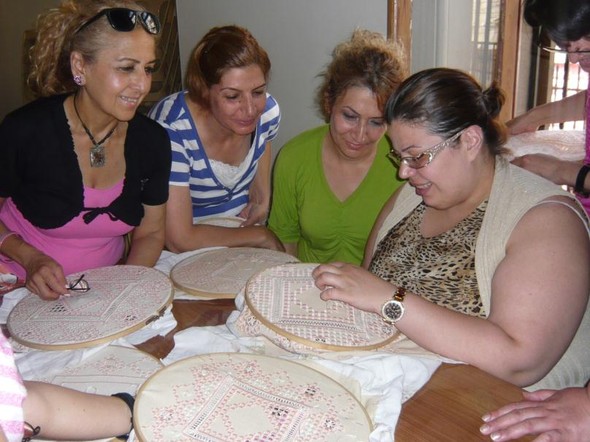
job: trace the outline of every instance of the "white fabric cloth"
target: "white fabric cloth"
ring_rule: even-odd
[[[580,161],[584,159],[585,155],[585,130],[539,130],[532,132],[528,132],[510,136],[505,145],[509,152],[505,156],[508,160],[529,154],[543,154],[559,158],[565,161]]]

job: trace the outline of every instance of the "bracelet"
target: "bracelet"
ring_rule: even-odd
[[[22,237],[17,233],[12,231],[6,231],[6,232],[0,235],[0,249],[6,239],[12,236],[16,236],[20,238]]]
[[[590,172],[590,165],[586,164],[581,167],[578,173],[575,184],[574,192],[584,197],[588,197],[590,193],[584,190],[584,186],[587,174]],[[1,240],[0,243],[1,246]]]
[[[33,437],[39,434],[41,430],[40,426],[33,427],[31,424],[25,421],[24,424],[24,433],[23,437],[22,442],[30,442]]]
[[[110,396],[116,397],[122,400],[129,408],[131,412],[131,420],[130,422],[131,426],[130,433],[133,428],[133,413],[135,400],[133,396],[128,393],[117,393]],[[114,438],[126,441],[129,437],[129,433],[120,435]]]

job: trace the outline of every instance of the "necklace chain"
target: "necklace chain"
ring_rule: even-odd
[[[95,139],[93,135],[82,119],[77,108],[76,101],[76,94],[73,99],[74,110],[84,129],[89,138],[93,145],[90,150],[90,163],[91,167],[103,167],[106,162],[106,154],[104,148],[104,144],[113,134],[118,125],[117,123],[98,143]]]

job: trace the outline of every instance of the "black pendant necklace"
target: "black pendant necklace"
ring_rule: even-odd
[[[113,134],[118,125],[116,125],[108,132],[104,138],[98,142],[97,142],[92,134],[81,118],[76,105],[76,96],[74,96],[73,103],[76,114],[80,121],[86,133],[94,146],[90,148],[90,163],[91,167],[103,167],[106,162],[106,155],[104,147],[104,144]]]

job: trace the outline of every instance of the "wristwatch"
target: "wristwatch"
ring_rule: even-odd
[[[398,287],[392,298],[384,303],[381,310],[382,318],[384,321],[390,324],[394,324],[403,317],[405,310],[403,303],[406,293],[406,289],[402,287]]]

